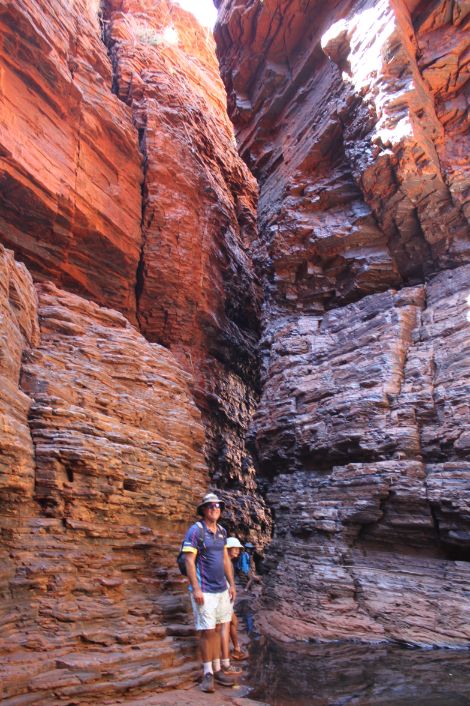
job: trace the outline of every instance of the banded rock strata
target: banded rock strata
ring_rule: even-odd
[[[226,490],[238,512],[227,518],[230,525],[245,534],[251,530],[263,544],[270,536],[271,520],[257,492],[254,466],[244,443],[250,421],[259,395],[257,346],[262,291],[251,260],[255,257],[257,184],[237,153],[232,126],[225,111],[226,96],[219,72],[212,35],[198,25],[193,16],[168,0],[108,0],[103,4],[105,33],[115,71],[115,84],[118,95],[131,109],[145,159],[145,178],[143,198],[143,250],[137,283],[139,327],[147,339],[167,345],[193,377],[192,389],[203,416],[207,434],[206,457],[214,482]]]
[[[101,40],[97,0],[1,0],[0,12],[0,237],[30,269],[37,280],[52,280],[59,286],[121,311],[132,321],[136,321],[135,280],[141,249],[141,203],[142,161],[129,109],[111,92],[112,80],[111,64]]]
[[[148,689],[159,690],[189,681],[197,668],[184,584],[174,560],[180,538],[208,481],[203,453],[204,435],[199,413],[189,393],[188,377],[166,349],[146,341],[120,314],[48,285],[39,285],[36,314],[36,292],[29,275],[2,247],[2,281],[10,283],[9,291],[2,289],[2,329],[8,336],[10,356],[2,355],[2,372],[20,403],[15,410],[18,441],[2,434],[2,459],[13,459],[6,475],[2,465],[1,535],[2,539],[1,610],[2,635],[0,676],[2,704],[92,703],[108,696]],[[24,357],[20,388],[18,361]]]
[[[265,630],[285,639],[385,639],[416,644],[469,645],[469,584],[469,346],[468,109],[468,10],[465,3],[440,1],[429,3],[378,0],[299,3],[295,0],[251,1],[221,0],[216,35],[220,60],[241,153],[260,180],[260,236],[266,299],[262,342],[263,364],[262,395],[251,433],[275,518],[275,536],[267,551],[265,587],[260,621]]]

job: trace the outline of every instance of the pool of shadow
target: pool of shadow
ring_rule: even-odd
[[[369,645],[349,643],[321,644],[282,644],[262,637],[253,640],[252,644],[249,682],[255,687],[249,697],[275,706],[470,706],[470,650],[425,650],[386,645]]]

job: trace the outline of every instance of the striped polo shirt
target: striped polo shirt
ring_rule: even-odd
[[[224,592],[227,588],[224,566],[224,549],[227,537],[226,530],[218,524],[214,533],[206,525],[204,520],[191,526],[186,535],[183,544],[183,552],[193,552],[197,554],[196,563],[196,571],[199,584],[203,592],[212,593]]]

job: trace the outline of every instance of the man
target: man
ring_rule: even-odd
[[[222,625],[231,621],[236,593],[232,564],[226,548],[227,532],[217,523],[225,504],[213,493],[207,493],[197,508],[197,513],[203,518],[202,522],[195,523],[188,531],[184,540],[182,550],[185,555],[186,570],[190,583],[191,600],[195,619],[195,626],[200,636],[200,645],[203,662],[203,678],[200,689],[205,692],[215,692],[214,681],[225,686],[233,686],[235,681],[225,674],[221,667],[221,644],[220,631]]]

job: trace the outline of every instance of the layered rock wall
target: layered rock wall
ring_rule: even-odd
[[[236,151],[211,37],[187,14],[167,2],[131,2],[0,0],[0,240],[15,252],[0,247],[0,542],[1,550],[0,593],[0,700],[8,705],[100,702],[181,685],[194,677],[196,655],[185,582],[178,573],[174,559],[184,531],[194,517],[194,506],[213,481],[225,487],[230,526],[263,543],[270,536],[270,519],[258,492],[245,436],[258,394],[257,347],[261,290],[252,265],[251,245],[256,236],[256,184]]]
[[[231,518],[233,526],[246,532],[250,526],[265,542],[269,536],[270,519],[257,495],[252,460],[245,446],[245,437],[259,394],[257,349],[261,298],[261,290],[253,265],[253,248],[256,238],[257,184],[237,153],[232,127],[226,112],[226,94],[220,77],[212,35],[198,25],[192,15],[167,0],[158,2],[109,0],[103,4],[105,35],[115,71],[115,84],[118,95],[131,107],[145,161],[145,182],[143,196],[143,253],[137,281],[138,315],[141,330],[148,339],[169,347],[193,377],[193,391],[204,418],[207,436],[206,455],[213,479],[222,488],[231,489],[232,506],[235,496],[238,515]]]
[[[266,578],[265,607],[269,629],[281,634],[320,638],[392,639],[417,644],[466,644],[470,641],[469,622],[470,464],[468,454],[469,422],[468,394],[469,382],[468,286],[470,270],[468,266],[436,275],[427,285],[369,296],[343,308],[331,310],[322,317],[304,317],[284,322],[275,335],[267,382],[257,418],[258,441],[262,467],[276,475],[267,495],[276,517],[276,539],[268,551],[270,570]]]
[[[191,375],[191,388],[207,427],[205,452],[214,483],[238,491],[240,507],[252,503],[251,513],[243,511],[244,532],[257,516],[256,531],[268,539],[269,519],[256,496],[253,464],[244,440],[259,392],[257,351],[261,290],[253,268],[251,247],[256,237],[257,184],[236,151],[233,129],[226,112],[226,95],[219,73],[213,38],[192,16],[168,0],[145,2],[82,0],[46,2],[31,0],[14,3],[5,1],[0,6],[2,37],[0,61],[0,236],[28,266],[36,281],[51,280],[58,286],[120,311],[150,340],[170,348]],[[241,497],[247,489],[252,500]]]
[[[387,639],[416,644],[469,645],[469,434],[468,301],[470,280],[468,210],[468,9],[460,2],[409,3],[385,0],[325,3],[276,0],[269,2],[219,2],[218,51],[241,153],[260,181],[260,222],[266,302],[263,331],[263,391],[253,428],[260,471],[270,482],[268,498],[274,511],[276,531],[268,552],[261,624],[278,637]]]
[[[204,433],[200,415],[189,393],[188,377],[167,350],[144,339],[122,315],[46,284],[38,286],[37,293],[27,272],[2,247],[2,280],[11,285],[2,294],[2,330],[8,338],[10,358],[2,354],[2,372],[17,404],[9,404],[5,414],[2,395],[2,428],[7,430],[14,413],[16,435],[1,434],[2,475],[1,518],[2,555],[1,592],[1,696],[5,704],[55,704],[64,699],[89,702],[131,691],[167,688],[191,679],[197,667],[185,591],[174,560],[181,536],[207,483],[208,474],[203,454]],[[22,350],[24,362],[19,381],[19,362]]]
[[[136,320],[135,284],[141,246],[141,203],[142,161],[129,109],[113,94],[111,64],[101,40],[97,0],[1,0],[0,9],[0,238],[26,263],[36,279],[54,281],[59,286],[121,311],[132,321]]]

